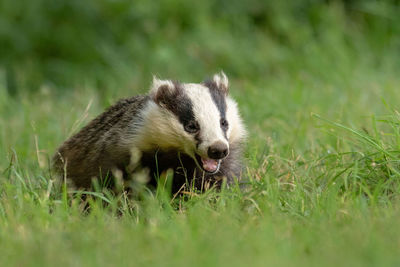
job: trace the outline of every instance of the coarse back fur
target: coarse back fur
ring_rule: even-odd
[[[246,134],[242,121],[239,115],[236,102],[228,96],[228,80],[224,73],[214,75],[211,80],[198,84],[173,82],[169,80],[159,80],[154,78],[149,94],[120,100],[66,141],[57,151],[53,158],[53,166],[58,175],[65,178],[78,188],[89,189],[93,180],[119,176],[128,181],[136,178],[134,174],[141,170],[147,170],[150,177],[150,184],[156,185],[156,176],[171,168],[174,172],[172,191],[177,192],[184,184],[204,190],[206,184],[219,186],[224,177],[229,184],[236,178],[240,179],[242,166],[241,160],[243,144]]]

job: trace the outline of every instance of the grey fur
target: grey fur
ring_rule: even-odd
[[[101,176],[103,178],[110,174],[114,168],[120,169],[123,173],[130,160],[130,147],[126,146],[126,138],[135,134],[136,130],[134,127],[140,124],[139,112],[150,99],[148,96],[137,96],[127,99],[123,99],[119,101],[93,120],[76,134],[64,142],[53,157],[53,166],[57,174],[65,175],[77,188],[89,188],[92,182],[92,178]]]

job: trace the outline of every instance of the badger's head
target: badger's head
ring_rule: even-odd
[[[147,149],[156,147],[166,150],[174,149],[190,156],[203,171],[212,174],[218,172],[221,162],[230,154],[230,146],[236,142],[240,142],[245,133],[238,112],[236,104],[228,95],[228,80],[225,74],[222,72],[213,76],[211,80],[199,84],[191,83],[182,83],[154,78],[150,93],[151,100],[144,114],[145,118],[145,141],[141,144],[148,145]]]

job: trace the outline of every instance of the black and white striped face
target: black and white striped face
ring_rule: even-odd
[[[198,166],[207,173],[214,173],[218,172],[221,161],[228,156],[229,152],[230,140],[235,137],[234,129],[240,129],[234,125],[241,122],[240,120],[235,102],[227,96],[228,90],[228,80],[224,73],[214,75],[213,79],[200,84],[188,83],[187,84],[168,81],[164,81],[155,79],[150,94],[158,109],[158,113],[154,111],[153,120],[153,124],[158,124],[157,131],[159,131],[160,143],[168,139],[166,147],[171,146],[178,149],[192,157]],[[160,148],[164,145],[160,144]]]

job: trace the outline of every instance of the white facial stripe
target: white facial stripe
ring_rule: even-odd
[[[240,142],[244,139],[245,139],[247,134],[238,110],[236,102],[231,98],[229,96],[226,98],[227,106],[226,116],[229,123],[229,128],[227,132],[227,135],[230,143]]]
[[[192,102],[194,115],[200,126],[200,138],[202,141],[199,147],[200,152],[206,155],[208,147],[214,143],[218,141],[222,142],[229,146],[220,125],[220,112],[217,107],[212,98],[208,88],[204,86],[197,84],[185,84],[185,92],[188,96]]]

